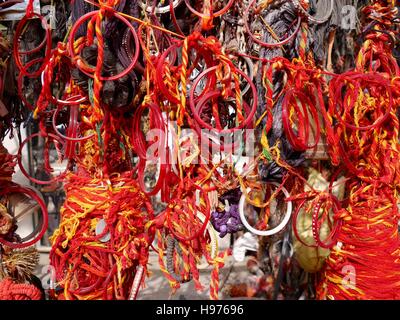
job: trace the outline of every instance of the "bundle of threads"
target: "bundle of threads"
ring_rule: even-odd
[[[350,166],[347,176],[347,206],[338,219],[343,220],[343,227],[338,237],[338,241],[327,260],[323,275],[323,279],[318,288],[318,299],[400,299],[400,257],[398,228],[399,212],[397,205],[397,187],[399,183],[399,146],[398,137],[399,126],[396,110],[399,100],[397,79],[399,75],[397,65],[394,69],[389,65],[393,58],[390,38],[393,32],[391,23],[397,14],[397,10],[391,1],[373,1],[373,4],[364,8],[364,12],[367,16],[367,21],[372,27],[367,30],[366,39],[358,57],[357,66],[353,73],[349,72],[349,79],[354,79],[356,74],[360,79],[377,76],[380,82],[367,81],[361,86],[357,86],[356,79],[348,86],[345,95],[350,101],[350,95],[355,95],[358,99],[351,107],[355,109],[348,113],[345,121],[361,127],[369,117],[379,114],[379,108],[384,108],[389,114],[384,123],[363,131],[356,129],[352,131],[347,127],[341,125],[336,131],[338,144],[342,141],[346,150],[352,150],[349,154],[354,167]],[[335,82],[331,81],[331,91],[335,90]],[[387,79],[387,88],[381,89]],[[386,91],[392,91],[392,97]],[[393,104],[388,100],[393,98]],[[366,66],[370,61],[372,65]]]

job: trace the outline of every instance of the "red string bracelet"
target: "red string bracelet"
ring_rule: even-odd
[[[75,48],[75,36],[80,27],[86,20],[91,19],[95,19],[98,15],[99,11],[92,11],[80,17],[72,27],[69,39],[68,46],[69,53],[74,62],[77,67],[81,71],[89,77],[94,78],[95,67],[91,67],[86,63],[83,60],[79,55],[79,54],[83,48],[83,44],[79,48]],[[135,53],[132,60],[127,68],[123,71],[118,74],[112,76],[106,77],[100,75],[99,78],[100,81],[110,81],[117,80],[125,76],[131,72],[135,66],[139,56],[139,42],[137,34],[132,24],[125,18],[116,12],[114,11],[109,11],[107,12],[115,18],[120,20],[128,27],[132,34],[133,38],[135,42]]]
[[[334,195],[330,195],[328,199],[320,198],[319,199],[313,210],[312,221],[312,230],[314,239],[319,247],[323,248],[328,249],[332,248],[336,243],[342,224],[342,220],[338,220],[328,236],[325,240],[321,240],[320,235],[320,230],[322,223],[319,219],[320,211],[322,207],[331,204],[333,210],[334,218],[341,209],[340,203]],[[326,208],[323,215],[325,216]],[[329,221],[329,215],[327,218]]]
[[[77,93],[74,97],[71,94],[66,100],[57,98],[52,94],[51,86],[53,79],[55,69],[58,68],[59,72],[63,66],[70,68],[72,67],[71,61],[70,61],[66,51],[60,43],[57,48],[53,50],[52,55],[49,61],[46,65],[41,75],[42,89],[41,95],[43,95],[47,101],[48,100],[52,103],[58,105],[64,105],[79,104],[84,102],[88,100],[87,96],[80,93],[82,92]],[[69,82],[66,78],[66,82],[73,86],[70,80],[70,74],[66,76],[65,75],[61,75],[69,79]],[[75,85],[73,91],[78,91]],[[63,68],[64,73],[66,68]]]
[[[282,118],[284,127],[289,141],[295,150],[300,151],[304,151],[315,148],[318,145],[320,137],[320,125],[317,110],[306,95],[299,91],[294,89],[290,89],[286,91],[282,104]],[[290,112],[289,108],[290,106],[294,107],[298,118],[297,125],[299,128],[299,135],[297,138],[290,125]],[[314,144],[308,146],[309,134],[309,130],[311,127],[308,115],[309,110],[316,125],[316,130],[314,138]],[[299,100],[303,108],[303,113],[301,114],[296,102]]]
[[[17,158],[20,169],[24,176],[28,178],[31,181],[37,184],[41,185],[50,184],[60,181],[65,175],[67,171],[67,167],[63,172],[56,176],[48,180],[40,180],[33,177],[29,174],[25,167],[23,163],[22,154],[24,146],[29,142],[35,138],[43,137],[46,141],[44,148],[44,153],[45,167],[49,167],[49,157],[47,147],[48,149],[49,139],[52,140],[55,145],[59,143],[59,147],[64,145],[64,141],[56,135],[49,133],[44,137],[41,133],[37,133],[31,135],[24,140],[20,145]],[[51,170],[51,168],[44,168],[47,170]]]
[[[199,237],[200,235],[204,234],[208,222],[210,218],[210,208],[208,196],[203,190],[199,190],[205,203],[205,207],[203,209],[200,205],[196,204],[197,200],[194,199],[196,192],[192,192],[192,195],[188,194],[184,197],[180,199],[178,198],[173,200],[169,205],[164,214],[168,229],[178,241],[188,242]],[[205,217],[204,221],[202,221],[197,217],[198,211],[203,213]],[[185,217],[190,220],[183,223],[179,218]],[[192,234],[187,235],[188,231]],[[193,225],[188,224],[193,222]],[[181,229],[178,232],[177,228]],[[197,231],[195,230],[197,225]]]

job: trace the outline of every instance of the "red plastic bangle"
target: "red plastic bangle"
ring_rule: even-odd
[[[157,87],[158,87],[166,99],[173,103],[180,103],[179,98],[169,91],[164,82],[163,77],[165,73],[164,70],[164,66],[166,62],[167,57],[175,50],[182,46],[182,42],[172,46],[165,50],[158,60],[156,72]],[[203,55],[201,50],[197,50],[198,54],[202,54],[203,58],[207,67],[212,67],[215,63],[210,55],[204,54]],[[215,84],[215,77],[210,77],[207,81],[205,89],[204,88],[203,93],[212,88]],[[175,63],[176,55],[173,55],[171,61],[167,62],[171,67]]]
[[[90,139],[95,136],[93,135],[95,134],[90,134],[90,135],[77,138],[79,124],[77,120],[78,118],[79,110],[79,106],[75,105],[71,105],[69,108],[70,112],[69,125],[67,131],[67,135],[62,134],[59,130],[58,130],[56,121],[59,113],[63,107],[64,106],[58,107],[57,107],[53,114],[52,120],[52,124],[54,132],[61,138],[66,140],[68,142],[79,142],[84,141]]]
[[[138,170],[138,178],[139,184],[143,192],[149,196],[156,195],[163,187],[167,171],[167,165],[166,163],[168,159],[165,158],[165,154],[159,154],[158,156],[160,160],[160,170],[159,177],[155,186],[151,191],[147,191],[144,181],[144,173],[146,164],[148,144],[141,130],[142,118],[142,114],[148,108],[150,112],[150,129],[156,128],[161,132],[162,136],[158,138],[158,151],[164,152],[166,145],[166,126],[160,109],[158,105],[152,102],[146,104],[142,104],[136,111],[133,118],[132,133],[132,144],[136,153],[139,157]]]
[[[35,77],[39,76],[44,69],[46,65],[50,58],[52,45],[51,32],[50,26],[48,25],[46,19],[42,16],[34,13],[30,16],[25,15],[22,19],[18,24],[15,32],[13,50],[15,63],[19,70],[23,75],[31,77]],[[45,42],[43,42],[36,48],[32,50],[24,52],[19,51],[19,44],[22,33],[26,24],[32,17],[39,18],[46,33]],[[21,60],[21,55],[27,55],[35,52],[39,50],[43,47],[44,43],[46,44],[45,56],[41,59],[43,59],[41,66],[35,71],[30,73],[28,70],[33,64],[27,64],[24,66]]]
[[[70,110],[69,125],[67,131],[67,135],[73,137],[73,138],[77,136],[78,124],[78,120],[77,122],[79,111],[79,106],[70,106]],[[75,148],[76,144],[75,142],[67,141],[65,149],[65,154],[66,158],[71,159],[75,158]],[[53,122],[53,126],[54,128],[54,124]],[[55,125],[55,129],[57,129],[56,127]]]
[[[58,181],[64,177],[68,169],[66,168],[64,172],[50,180],[46,181],[39,180],[29,175],[22,163],[22,151],[24,146],[31,140],[36,137],[43,136],[39,133],[35,133],[37,134],[33,134],[25,139],[21,144],[19,148],[17,159],[20,169],[24,176],[28,178],[31,181],[37,184],[42,185],[50,184]],[[64,142],[61,138],[56,135],[49,133],[48,132],[47,137],[53,139],[51,140],[56,141],[62,145],[64,144]]]
[[[93,17],[93,18],[100,12],[97,10],[88,13],[79,18],[74,25],[71,30],[68,45],[69,52],[71,57],[78,69],[88,76],[94,78],[95,68],[91,67],[84,62],[78,55],[83,48],[82,46],[78,49],[79,53],[75,53],[74,45],[75,39],[76,34],[83,22]],[[112,11],[109,13],[116,18],[122,21],[130,30],[133,36],[135,43],[135,54],[129,66],[125,70],[118,74],[113,76],[106,77],[100,76],[98,80],[105,81],[110,81],[117,80],[125,76],[131,72],[135,66],[139,56],[139,42],[138,37],[134,28],[132,24],[125,18],[114,11]]]
[[[341,220],[337,221],[336,225],[331,231],[326,240],[322,241],[319,235],[321,224],[318,222],[319,212],[323,204],[324,203],[320,200],[313,210],[312,225],[312,230],[314,239],[319,247],[327,249],[331,249],[335,244],[337,240],[342,224]],[[331,196],[336,213],[341,208],[339,202],[335,196]],[[329,243],[325,242],[329,240]]]
[[[214,66],[202,72],[197,78],[193,84],[190,91],[189,100],[189,104],[193,115],[196,121],[204,128],[211,130],[216,130],[220,133],[230,133],[237,130],[241,129],[247,126],[253,120],[255,113],[257,109],[257,92],[256,88],[254,84],[250,79],[244,72],[240,70],[235,68],[235,72],[239,73],[241,75],[247,80],[250,85],[253,95],[253,101],[250,112],[245,120],[237,127],[223,130],[219,130],[213,127],[200,118],[195,105],[195,98],[194,96],[195,90],[201,79],[209,73],[216,70],[219,66]],[[217,97],[221,93],[218,91],[214,91],[209,93],[201,99],[197,104],[201,106],[206,103],[207,100]],[[199,110],[201,109],[199,106]]]
[[[23,91],[24,85],[23,83],[24,77],[33,78],[35,77],[28,76],[22,72],[20,72],[17,79],[18,94],[21,100],[25,106],[26,107],[31,111],[33,111],[35,108],[32,104],[28,102]],[[43,58],[40,58],[29,61],[26,65],[27,69],[28,68],[37,63],[45,59]]]
[[[44,235],[47,230],[48,224],[48,213],[47,208],[43,200],[36,192],[29,188],[25,187],[13,183],[4,186],[0,191],[0,197],[10,193],[23,193],[28,195],[38,203],[41,208],[41,211],[43,219],[41,228],[39,233],[35,236],[30,241],[19,243],[10,242],[6,240],[0,235],[0,244],[8,246],[12,248],[23,248],[28,247],[38,242]],[[27,238],[31,238],[31,234]],[[24,241],[24,239],[21,240]]]
[[[142,119],[143,112],[148,108],[150,112],[150,117],[151,129],[155,128],[159,130],[163,133],[164,137],[160,137],[166,139],[166,125],[160,109],[158,105],[152,102],[145,104],[143,104],[137,108],[133,117],[132,128],[132,144],[137,155],[142,159],[147,159],[147,151],[148,145],[141,129]]]
[[[73,97],[70,97],[66,100],[59,99],[55,97],[54,96],[51,91],[51,84],[54,72],[55,65],[52,64],[53,59],[55,59],[54,54],[58,53],[58,49],[53,50],[53,56],[49,61],[49,62],[44,69],[41,75],[42,88],[47,88],[48,85],[49,89],[49,92],[46,92],[46,98],[50,100],[53,104],[64,105],[70,105],[79,104],[84,102],[88,100],[89,99],[85,96],[77,95]],[[77,99],[72,99],[72,98],[76,98]]]
[[[248,23],[249,17],[250,8],[255,4],[257,0],[252,0],[252,1],[246,9],[243,16],[244,26],[247,32],[252,39],[254,41],[260,45],[264,47],[272,48],[277,47],[279,47],[285,45],[291,41],[296,35],[300,29],[301,23],[302,20],[300,16],[298,16],[296,29],[294,30],[292,34],[285,39],[276,43],[267,43],[260,40],[251,32],[250,27]]]
[[[175,13],[175,9],[173,4],[174,0],[169,0],[170,13],[171,19],[175,27],[177,32],[182,35],[184,35],[184,34],[177,21]]]
[[[304,151],[315,148],[318,144],[320,139],[320,125],[317,110],[311,102],[309,98],[303,93],[297,90],[293,89],[289,89],[286,93],[283,100],[282,105],[282,119],[284,127],[288,137],[289,141],[295,150],[300,151]],[[296,136],[292,129],[290,125],[289,107],[290,103],[294,98],[295,102],[293,105],[297,114],[299,124],[299,137]],[[309,132],[310,126],[310,122],[308,116],[308,109],[312,115],[316,125],[315,139],[314,144],[308,145]],[[301,114],[296,101],[295,97],[299,99],[302,105],[304,114]],[[304,130],[300,130],[302,128]]]

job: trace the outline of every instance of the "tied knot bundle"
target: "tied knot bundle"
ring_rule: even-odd
[[[0,300],[42,300],[42,294],[39,288],[31,284],[19,283],[15,283],[11,278],[4,278],[0,283]]]
[[[123,175],[116,175],[108,180],[94,179],[76,176],[71,174],[65,187],[67,199],[61,210],[62,219],[59,227],[52,237],[53,246],[50,255],[51,264],[56,268],[56,276],[64,291],[63,295],[64,299],[127,299],[137,266],[141,265],[146,268],[148,256],[148,248],[152,241],[149,234],[145,233],[145,226],[154,215],[149,201],[135,181],[131,179],[128,172]],[[103,228],[98,227],[103,222]]]

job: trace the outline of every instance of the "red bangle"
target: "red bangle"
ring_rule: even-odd
[[[179,94],[177,91],[174,96],[174,93],[169,90],[165,84],[163,76],[165,75],[164,66],[167,62],[166,61],[167,57],[180,47],[182,46],[182,41],[180,43],[172,46],[163,52],[158,61],[156,69],[156,76],[157,86],[163,94],[163,98],[168,100],[172,103],[180,103]],[[216,64],[215,63],[210,55],[204,54],[203,50],[197,50],[197,52],[205,60],[205,64],[208,68]],[[202,93],[206,92],[215,86],[215,77],[209,77],[206,84],[205,88]],[[176,61],[176,54],[171,56],[172,57],[168,63],[172,67]],[[199,60],[199,57],[196,57],[196,60]]]
[[[33,12],[29,17],[26,14],[18,24],[15,32],[14,39],[13,50],[15,63],[21,73],[22,73],[26,76],[33,77],[39,76],[44,69],[46,65],[50,58],[51,50],[52,47],[51,30],[44,17]],[[19,51],[19,46],[20,38],[24,30],[26,23],[33,17],[39,18],[45,31],[46,35],[44,40],[39,46],[32,50],[24,52],[25,51]],[[41,66],[36,71],[32,72],[28,72],[28,70],[33,64],[29,64],[23,65],[21,59],[20,55],[26,55],[34,53],[40,50],[44,45],[46,44],[45,56],[41,59],[43,59]],[[36,58],[35,61],[40,62]]]
[[[293,147],[297,151],[304,151],[315,148],[318,144],[320,139],[320,125],[317,111],[315,107],[311,102],[309,98],[303,93],[297,90],[293,89],[289,89],[286,93],[283,100],[282,105],[282,119],[285,130],[289,141]],[[295,100],[295,102],[292,106],[294,107],[297,114],[298,119],[299,133],[299,137],[296,136],[291,127],[289,122],[290,115],[289,106],[292,100]],[[314,144],[308,146],[309,130],[311,127],[310,122],[308,116],[308,109],[312,115],[316,125],[315,139]],[[301,102],[303,110],[303,115],[300,111],[297,104],[297,99]]]
[[[59,99],[54,96],[51,91],[51,84],[53,79],[54,70],[57,65],[54,61],[55,59],[60,60],[65,56],[55,56],[59,53],[58,48],[54,50],[48,64],[45,67],[41,75],[42,89],[43,87],[41,95],[45,89],[44,95],[45,93],[46,98],[52,102],[50,103],[61,105],[68,105],[79,104],[88,100],[87,96],[78,95],[74,96],[70,96],[67,100]]]
[[[257,0],[252,0],[248,7],[246,9],[243,16],[244,26],[247,32],[252,39],[254,41],[260,45],[264,47],[270,47],[268,48],[279,47],[285,45],[291,41],[296,35],[300,29],[301,23],[302,20],[300,16],[298,16],[297,21],[297,25],[295,31],[289,36],[287,38],[276,43],[267,43],[260,40],[251,32],[250,27],[248,23],[249,17],[250,8],[255,4]]]
[[[63,106],[57,107],[54,112],[52,118],[52,124],[54,132],[61,138],[66,140],[68,142],[79,142],[87,140],[95,136],[92,134],[81,137],[77,137],[79,129],[78,114],[79,116],[79,106],[75,104],[69,107],[70,113],[68,129],[66,131],[66,135],[62,134],[57,127],[57,118],[59,114],[63,107]],[[67,99],[66,101],[68,101],[68,97]]]
[[[166,137],[166,126],[160,109],[158,105],[152,102],[140,105],[134,115],[132,129],[132,144],[136,153],[139,157],[138,172],[138,182],[143,192],[147,195],[156,195],[163,187],[167,171],[167,167],[168,159],[165,157],[169,155],[164,153],[164,151],[167,146]],[[162,151],[162,154],[155,155],[159,158],[160,164],[160,170],[159,177],[152,191],[147,191],[144,181],[144,173],[148,157],[147,153],[149,145],[141,130],[142,119],[142,114],[147,109],[149,109],[150,123],[150,130],[154,129],[158,130],[157,137],[158,137],[157,146],[158,146],[157,151]],[[161,133],[161,138],[158,134]]]
[[[223,144],[217,143],[211,137],[202,135],[202,129],[197,121],[193,121],[189,118],[189,124],[194,131],[199,135],[202,146],[204,142],[202,139],[204,136],[208,142],[207,151],[211,146],[211,150],[217,150],[227,152],[233,152],[233,150],[239,150],[241,142],[241,139],[235,139],[235,135],[233,138],[234,142],[231,144],[227,144],[225,141]],[[196,114],[201,115],[205,106],[205,103],[198,103],[196,107]],[[250,114],[251,112],[250,106],[243,100],[244,111],[245,109],[246,114]],[[253,129],[253,123],[249,122],[246,127],[246,129]],[[243,140],[246,141],[247,134],[247,130],[243,130]],[[234,134],[238,131],[243,129],[236,129],[231,133]],[[220,136],[218,135],[215,137],[220,141]],[[210,94],[213,92],[209,93]],[[212,135],[212,130],[211,133]]]
[[[78,124],[78,120],[79,106],[71,106],[70,109],[69,125],[67,130],[66,131],[67,135],[72,137],[76,137],[77,136]],[[66,158],[71,159],[75,158],[75,149],[76,143],[71,141],[67,141],[66,144],[65,150],[65,154]],[[53,126],[54,128],[54,124],[53,122]],[[55,129],[57,129],[56,127],[55,125]]]
[[[82,44],[78,50],[77,54],[74,48],[75,36],[83,22],[93,17],[93,18],[100,12],[97,10],[88,13],[79,18],[74,25],[71,30],[68,45],[69,52],[71,57],[78,69],[91,78],[94,78],[95,68],[87,65],[79,55],[80,51],[84,48]],[[129,66],[125,70],[118,74],[113,76],[107,77],[100,76],[98,80],[105,81],[110,81],[117,80],[125,76],[131,72],[135,66],[139,56],[139,42],[138,37],[134,28],[132,24],[125,18],[116,12],[114,11],[110,11],[111,15],[120,20],[129,28],[133,36],[135,43],[135,54]]]
[[[321,224],[319,221],[319,216],[320,210],[323,205],[323,201],[319,200],[317,204],[313,209],[312,224],[312,228],[313,236],[318,246],[327,249],[331,249],[336,243],[342,224],[341,220],[337,221],[334,228],[333,227],[331,231],[326,240],[322,241],[319,234],[320,232]],[[331,195],[330,200],[331,198],[335,213],[341,209],[340,204],[336,197]],[[324,200],[327,201],[327,199]]]
[[[173,4],[174,0],[169,0],[170,13],[171,19],[175,27],[177,32],[182,35],[184,35],[184,34],[177,21],[175,13],[175,9]]]
[[[57,176],[47,181],[39,180],[29,175],[22,163],[22,151],[24,146],[31,140],[36,137],[38,137],[42,135],[40,133],[36,133],[31,135],[24,140],[20,145],[17,158],[20,169],[24,176],[28,178],[31,181],[37,184],[42,185],[50,184],[58,181],[64,177],[68,169],[66,168],[64,172]],[[48,138],[49,138],[56,142],[60,143],[63,146],[64,142],[61,138],[56,135],[49,133],[48,132],[47,137]]]
[[[173,45],[163,52],[158,61],[156,70],[156,74],[157,86],[160,90],[164,97],[172,103],[178,103],[180,102],[179,98],[172,93],[170,91],[165,84],[163,79],[164,73],[165,75],[164,68],[164,64],[166,59],[172,50],[177,49],[179,45]],[[173,55],[171,61],[167,64],[173,65],[176,61],[176,55]]]
[[[23,248],[28,247],[34,244],[40,240],[44,235],[47,230],[48,224],[48,215],[47,208],[43,200],[36,192],[29,188],[18,185],[14,183],[3,185],[3,187],[0,191],[0,197],[10,193],[22,193],[28,195],[38,203],[41,209],[41,214],[43,219],[39,233],[36,229],[29,235],[27,237],[23,238],[21,243],[16,243],[5,240],[3,236],[0,236],[0,243],[4,245],[8,246],[12,248]]]
[[[235,68],[235,72],[239,73],[241,75],[247,80],[250,85],[253,95],[253,100],[250,113],[248,114],[246,119],[238,126],[234,128],[229,129],[221,130],[214,128],[209,124],[202,120],[197,112],[195,104],[195,97],[194,99],[195,90],[201,79],[209,73],[216,70],[219,66],[214,66],[206,70],[201,73],[194,82],[191,88],[189,98],[189,104],[193,115],[196,121],[204,128],[211,130],[217,130],[220,134],[229,133],[241,129],[247,126],[253,120],[257,107],[257,92],[256,88],[254,84],[250,79],[244,72],[240,70]],[[198,104],[200,109],[203,104],[209,99],[214,98],[220,94],[219,91],[214,91],[209,93],[200,100]]]
[[[32,104],[27,100],[23,91],[24,85],[23,83],[24,77],[32,78],[34,78],[30,76],[25,74],[22,72],[20,72],[17,79],[18,94],[21,100],[25,106],[26,107],[31,111],[33,111],[35,108],[33,104]],[[28,68],[37,63],[44,60],[44,58],[39,58],[29,61],[26,65],[27,69]]]
[[[163,137],[159,137],[159,145],[161,142],[161,140],[166,139],[166,125],[159,106],[155,102],[151,102],[140,105],[135,112],[133,117],[132,128],[132,144],[137,155],[142,159],[147,159],[147,154],[148,144],[141,129],[143,111],[149,109],[150,113],[150,130],[154,128],[162,132]]]

